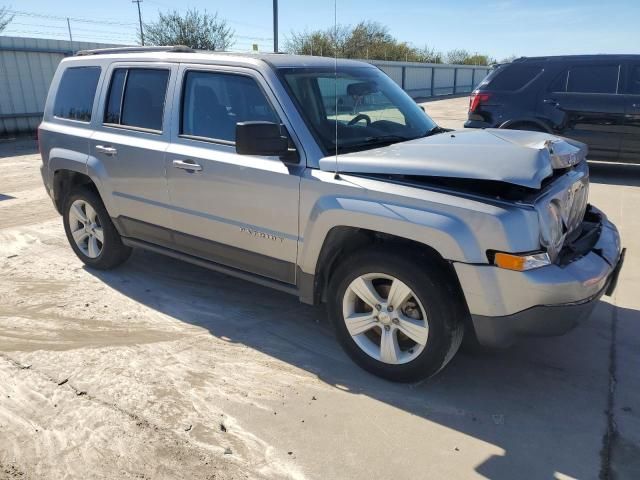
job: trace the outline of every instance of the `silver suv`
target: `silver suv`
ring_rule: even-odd
[[[91,268],[110,269],[128,259],[132,247],[145,248],[290,293],[310,304],[326,303],[338,337],[346,352],[362,367],[389,380],[408,381],[433,375],[451,360],[462,341],[485,346],[506,346],[522,335],[561,335],[590,313],[600,296],[613,290],[624,255],[616,228],[601,211],[587,204],[589,184],[585,145],[543,133],[505,130],[450,131],[437,126],[390,78],[370,64],[314,57],[193,52],[183,47],[87,51],[62,61],[53,80],[39,132],[43,181],[64,221],[67,237],[77,256]]]

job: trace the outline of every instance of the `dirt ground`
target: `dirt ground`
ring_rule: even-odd
[[[338,346],[320,308],[305,307],[293,297],[151,253],[135,251],[129,262],[111,273],[87,270],[67,245],[62,224],[42,186],[39,171],[40,160],[33,141],[0,141],[0,479],[343,479],[404,478],[579,479],[640,478],[640,215],[640,167],[593,165],[592,200],[619,225],[629,252],[616,295],[601,301],[591,319],[564,337],[524,340],[512,349],[483,355],[459,354],[437,378],[414,385],[397,385],[377,379],[356,368]],[[464,114],[467,98],[425,103],[428,114],[450,126]]]

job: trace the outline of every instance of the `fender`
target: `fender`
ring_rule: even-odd
[[[337,226],[360,228],[401,237],[421,243],[434,249],[446,260],[474,258],[478,259],[486,257],[469,226],[459,219],[449,215],[397,205],[389,204],[365,199],[330,197],[323,197],[317,201],[313,208],[303,236],[305,240],[302,244],[299,259],[300,269],[306,273],[315,274],[316,264],[325,240],[330,230]]]
[[[50,152],[48,166],[49,175],[52,180],[51,182],[52,186],[56,171],[65,170],[75,172],[88,176],[95,185],[107,211],[112,215],[114,209],[111,193],[105,186],[101,178],[106,178],[106,173],[103,166],[99,160],[84,153],[62,148],[53,148]]]

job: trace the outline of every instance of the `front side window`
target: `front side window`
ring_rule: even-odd
[[[254,121],[266,121],[280,123],[277,116],[261,89],[254,79],[243,75],[196,71],[188,71],[185,77],[183,90],[180,135],[230,142],[235,142],[235,130],[237,122]]]
[[[96,90],[101,71],[100,67],[73,67],[64,71],[59,86],[54,105],[54,116],[61,118],[86,122],[90,122]]]
[[[615,65],[586,65],[584,66],[575,66],[569,69],[566,92],[575,93],[589,93],[616,94],[617,90],[619,71],[619,66]]]
[[[105,123],[139,128],[162,132],[163,115],[169,76],[169,71],[162,69],[122,68],[114,70],[108,95],[104,118]]]
[[[280,74],[296,101],[296,106],[326,153],[334,152],[336,148],[342,152],[353,151],[416,138],[432,133],[437,126],[398,85],[380,70],[369,67],[342,67],[335,71],[331,68],[286,68],[280,70]]]

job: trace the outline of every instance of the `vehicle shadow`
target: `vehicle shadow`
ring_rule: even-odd
[[[589,162],[590,179],[591,183],[618,185],[625,186],[640,186],[640,164],[625,164],[617,163],[595,162]]]
[[[520,343],[517,348],[481,355],[458,354],[446,369],[433,379],[416,384],[395,384],[377,378],[359,369],[340,349],[326,320],[324,308],[303,305],[294,297],[153,253],[135,250],[129,262],[115,271],[103,272],[86,269],[93,275],[133,300],[181,321],[208,329],[211,335],[242,344],[312,373],[327,384],[356,395],[363,395],[410,413],[419,422],[433,422],[486,442],[502,450],[504,454],[491,456],[475,467],[477,473],[491,479],[524,479],[555,478],[558,473],[574,478],[595,478],[600,464],[599,453],[593,446],[597,441],[598,449],[606,427],[605,407],[607,403],[611,305],[601,302],[591,320],[564,337],[545,339],[529,339]],[[438,439],[424,439],[434,443]]]

